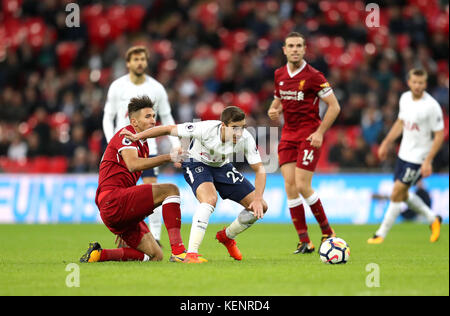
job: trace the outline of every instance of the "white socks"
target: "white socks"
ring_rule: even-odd
[[[433,223],[436,217],[436,216],[432,211],[424,202],[421,198],[414,193],[410,192],[409,191],[409,196],[407,201],[406,202],[409,208],[421,215],[425,216],[430,225]]]
[[[244,231],[248,228],[253,225],[253,224],[257,219],[254,215],[254,213],[247,210],[242,210],[244,211],[241,211],[237,218],[226,228],[225,232],[227,237],[231,239],[233,239],[239,234]]]
[[[154,209],[153,213],[152,214],[148,216],[149,220],[149,224],[150,230],[153,236],[156,240],[160,240],[161,236],[162,218],[162,205]]]
[[[391,228],[402,209],[402,202],[394,202],[390,201],[388,208],[382,223],[380,227],[376,233],[376,235],[385,238],[390,229]],[[434,222],[436,216],[429,207],[425,204],[421,198],[414,193],[409,192],[407,201],[405,201],[410,208],[417,213],[424,216],[430,224]]]
[[[387,211],[385,215],[382,223],[380,227],[375,234],[384,238],[385,238],[387,234],[393,225],[396,219],[400,213],[401,212],[402,204],[404,202],[392,202],[392,200],[389,204]]]
[[[206,203],[201,203],[199,207],[196,211],[193,217],[192,222],[191,230],[189,240],[188,253],[197,253],[200,245],[203,239],[209,222],[209,218],[211,214],[212,214],[214,210],[214,206]]]

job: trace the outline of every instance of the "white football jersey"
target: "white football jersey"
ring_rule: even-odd
[[[433,138],[433,132],[439,131],[444,129],[444,125],[442,109],[436,100],[432,96],[425,92],[420,100],[413,100],[412,92],[408,91],[401,95],[399,103],[400,109],[398,118],[403,121],[403,135],[398,155],[400,159],[411,163],[422,164],[431,149]]]
[[[206,121],[191,123],[186,123],[177,125],[178,136],[182,139],[183,147],[189,146],[188,152],[190,157],[209,166],[216,167],[220,167],[233,161],[234,154],[236,154],[236,161],[243,162],[245,157],[250,165],[262,162],[261,158],[254,139],[252,135],[246,129],[238,140],[236,144],[230,141],[223,143],[221,137],[221,121],[210,120],[212,121]],[[189,140],[186,145],[183,139]]]
[[[146,79],[144,83],[137,85],[130,81],[129,73],[112,82],[108,91],[106,103],[104,109],[103,128],[107,142],[122,128],[130,124],[128,113],[128,104],[131,98],[147,95],[154,104],[153,108],[157,119],[159,115],[160,120],[163,125],[173,125],[174,121],[172,116],[167,94],[163,86],[155,79],[145,74]],[[148,139],[149,150],[151,155],[157,155],[157,147],[155,139]],[[177,137],[169,137],[173,147],[180,147]],[[114,120],[117,121],[114,127]]]

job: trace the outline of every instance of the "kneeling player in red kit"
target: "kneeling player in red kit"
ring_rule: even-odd
[[[148,184],[136,185],[141,175],[142,170],[153,168],[168,162],[179,162],[181,151],[149,158],[149,149],[146,141],[132,142],[117,133],[110,141],[102,158],[99,170],[99,182],[95,200],[104,223],[108,228],[126,247],[114,249],[102,249],[99,243],[90,243],[89,248],[85,254],[81,257],[80,262],[118,261],[160,261],[163,257],[163,253],[143,220],[151,214],[156,207],[162,205],[163,220],[167,229],[172,250],[171,262],[183,262],[186,253],[180,232],[181,224],[180,195],[178,187],[173,184]],[[134,133],[143,131],[155,125],[155,114],[152,101],[146,96],[131,99],[127,109],[131,125],[124,127]]]

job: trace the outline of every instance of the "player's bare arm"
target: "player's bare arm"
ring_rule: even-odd
[[[386,160],[389,148],[389,147],[402,133],[404,124],[402,120],[398,119],[395,122],[389,132],[382,142],[378,150],[378,156],[381,161]]]
[[[258,163],[250,165],[255,173],[255,196],[254,200],[250,203],[249,209],[253,210],[255,216],[259,219],[264,216],[264,205],[265,203],[263,199],[263,194],[265,189],[266,181],[266,174],[265,169],[262,163]]]
[[[125,162],[127,167],[130,172],[136,172],[160,166],[164,164],[172,161],[172,158],[170,154],[159,155],[159,156],[148,158],[139,158],[137,150],[133,149],[124,149],[120,153]]]
[[[143,140],[149,138],[155,138],[161,136],[167,135],[174,136],[178,136],[177,127],[176,125],[169,125],[167,126],[160,126],[151,128],[135,134],[126,129],[122,129],[122,130],[119,135],[123,135],[128,139],[134,142],[139,140]]]
[[[423,178],[430,176],[432,173],[432,163],[435,157],[442,145],[444,141],[445,136],[444,134],[444,130],[442,130],[434,132],[434,136],[432,145],[431,149],[429,153],[422,164],[421,169],[421,173]]]
[[[268,111],[268,115],[271,120],[275,121],[279,121],[280,117],[281,114],[283,110],[282,106],[281,101],[280,99],[274,99]]]
[[[307,141],[310,141],[312,146],[316,148],[321,148],[323,141],[323,137],[325,133],[332,125],[336,119],[340,111],[339,103],[333,92],[331,94],[321,99],[326,103],[328,109],[321,123],[316,131],[307,138]]]

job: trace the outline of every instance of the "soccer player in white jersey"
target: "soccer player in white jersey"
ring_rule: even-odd
[[[403,135],[396,164],[394,177],[395,181],[388,208],[382,223],[374,236],[368,240],[368,244],[381,244],[401,211],[402,203],[406,202],[409,208],[424,216],[431,227],[430,242],[436,242],[439,237],[442,218],[435,215],[422,199],[412,192],[408,192],[409,188],[414,185],[421,177],[425,178],[432,174],[432,163],[444,140],[444,126],[442,110],[440,106],[434,98],[426,92],[427,73],[420,69],[412,69],[408,74],[408,79],[407,83],[410,90],[402,94],[399,103],[400,108],[397,120],[379,147],[378,154],[381,161],[386,159],[389,147],[402,133]]]
[[[217,201],[217,191],[223,199],[230,199],[242,205],[244,209],[230,225],[216,234],[216,239],[226,247],[230,256],[237,260],[242,260],[242,255],[236,245],[235,237],[241,233],[262,217],[267,210],[267,203],[262,199],[266,181],[266,173],[253,137],[245,128],[245,113],[238,107],[232,106],[226,108],[222,113],[220,121],[207,121],[155,127],[135,135],[124,129],[121,133],[134,142],[140,139],[165,135],[173,135],[189,141],[188,159],[183,162],[184,176],[200,204],[193,217],[188,248],[184,262],[191,263],[200,263],[208,261],[198,255],[198,250],[205,234],[209,219],[215,208]],[[256,175],[254,187],[231,163],[234,154],[244,156]]]
[[[129,125],[128,108],[129,101],[134,97],[148,96],[154,104],[153,108],[157,116],[163,125],[174,124],[174,120],[171,114],[171,110],[167,94],[163,86],[156,80],[145,73],[148,63],[149,54],[147,49],[143,46],[134,46],[129,48],[125,56],[128,73],[112,82],[108,91],[106,103],[104,108],[103,125],[104,134],[108,143],[118,130]],[[150,229],[156,241],[160,244],[161,228],[161,207],[158,207],[153,214],[149,216]],[[157,182],[158,168],[143,171],[142,178],[144,184],[151,184]],[[150,157],[157,156],[157,146],[154,139],[148,139]],[[179,140],[175,137],[169,137],[173,148],[180,147]]]

